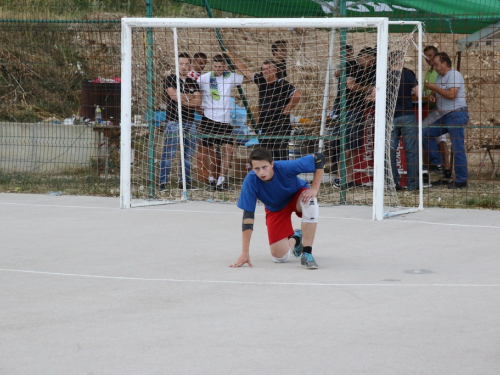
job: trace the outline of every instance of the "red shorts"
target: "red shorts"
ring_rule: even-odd
[[[291,237],[294,233],[294,230],[292,225],[291,216],[294,211],[299,218],[301,218],[303,213],[297,213],[296,208],[297,202],[302,192],[308,188],[302,188],[296,193],[288,204],[280,211],[274,212],[265,209],[266,215],[266,224],[268,228],[268,237],[270,245],[283,239]]]

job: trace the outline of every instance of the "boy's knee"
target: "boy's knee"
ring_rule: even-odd
[[[302,210],[302,222],[305,223],[316,223],[318,222],[319,210],[318,202],[316,197],[310,199],[307,203],[303,203],[301,200],[300,203]]]
[[[271,254],[272,257],[274,262],[277,263],[284,263],[288,261],[290,256],[291,251],[289,248],[288,250],[284,256],[278,257],[276,257],[282,254],[277,254],[277,256],[272,253]]]

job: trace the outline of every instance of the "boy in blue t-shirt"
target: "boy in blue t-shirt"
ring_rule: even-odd
[[[291,161],[273,161],[271,153],[267,149],[260,148],[252,151],[248,159],[252,169],[244,181],[238,203],[238,207],[244,210],[242,228],[242,252],[237,261],[230,267],[239,267],[245,264],[252,266],[249,255],[250,241],[253,229],[254,217],[257,199],[264,203],[270,248],[273,259],[276,263],[283,263],[288,261],[292,247],[295,256],[300,258],[302,266],[308,269],[314,269],[319,268],[312,255],[312,246],[317,226],[319,212],[317,200],[317,196],[324,171],[325,157],[321,152]],[[302,220],[301,230],[294,231],[291,220],[291,215],[294,211]],[[301,173],[311,173],[314,172],[311,189],[304,180],[297,177]]]

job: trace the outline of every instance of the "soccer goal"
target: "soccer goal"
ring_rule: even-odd
[[[422,209],[422,194],[412,196],[410,200],[394,185],[390,155],[390,137],[399,85],[399,78],[409,48],[415,48],[414,33],[389,35],[389,20],[384,18],[258,19],[124,18],[122,22],[121,173],[120,195],[122,208],[197,200],[236,202],[245,175],[251,170],[246,158],[254,147],[265,147],[272,150],[275,160],[293,159],[318,151],[324,152],[328,160],[320,200],[325,204],[360,204],[373,206],[373,218],[378,220],[393,215]],[[400,186],[404,186],[404,166],[400,163]],[[313,176],[303,175],[307,181]]]

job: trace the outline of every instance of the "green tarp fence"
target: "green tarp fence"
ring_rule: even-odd
[[[384,0],[382,1],[346,1],[346,17],[388,17],[392,20],[415,20],[424,21],[428,32],[435,32],[465,34],[470,34],[500,20],[500,0]],[[212,9],[254,17],[264,18],[287,17],[293,18],[298,17],[336,17],[340,15],[340,0],[326,1],[314,0],[209,0],[209,4]],[[175,0],[183,3],[201,6],[205,6],[204,0]]]

